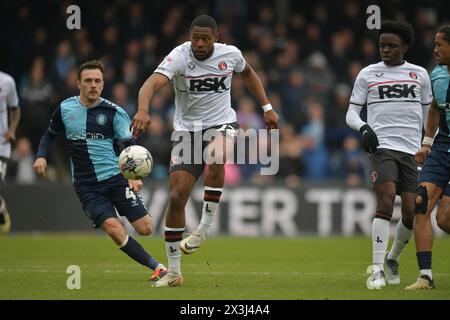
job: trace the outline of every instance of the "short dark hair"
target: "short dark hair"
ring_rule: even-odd
[[[103,76],[104,72],[104,65],[102,61],[98,60],[91,60],[86,62],[81,65],[78,71],[78,80],[81,80],[81,74],[83,70],[88,69],[99,69],[101,72]]]
[[[411,24],[401,21],[386,20],[381,24],[381,28],[378,32],[378,41],[382,33],[392,33],[398,35],[407,46],[411,47],[414,41],[414,30]]]
[[[437,33],[442,33],[444,34],[444,38],[449,44],[450,42],[450,25],[448,25],[440,27]]]
[[[191,24],[191,31],[194,26],[211,28],[214,34],[215,33],[216,33],[218,29],[215,19],[210,16],[206,15],[200,15],[193,20]]]

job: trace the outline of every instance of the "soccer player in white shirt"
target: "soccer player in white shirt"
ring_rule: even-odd
[[[368,66],[361,71],[355,81],[346,120],[348,125],[362,134],[362,146],[370,155],[371,177],[377,200],[376,213],[372,223],[372,236],[373,256],[372,274],[367,283],[369,289],[379,288],[387,284],[399,284],[398,261],[400,255],[412,235],[416,193],[418,182],[418,172],[414,156],[421,146],[421,137],[427,111],[432,99],[430,79],[425,68],[404,61],[404,55],[413,42],[413,30],[411,25],[401,21],[384,21],[378,34],[379,50],[382,61]],[[397,194],[401,197],[402,218],[397,225],[394,242],[390,251],[386,254],[388,248],[390,221],[392,216],[395,198]],[[363,106],[367,106],[367,124],[362,120],[359,114]]]
[[[235,111],[231,107],[231,82],[234,72],[240,73],[245,84],[261,105],[264,112],[264,121],[268,130],[278,128],[278,116],[270,104],[260,79],[236,47],[218,43],[217,24],[211,16],[201,15],[194,19],[191,25],[189,41],[177,47],[170,53],[140,88],[138,100],[138,111],[132,121],[133,136],[138,137],[150,123],[149,104],[155,92],[171,81],[175,92],[175,105],[174,128],[176,132],[189,132],[194,139],[174,143],[169,171],[170,193],[168,208],[166,212],[165,239],[169,265],[168,273],[155,284],[157,287],[176,286],[182,285],[183,279],[180,268],[181,250],[187,255],[196,251],[206,237],[213,221],[224,185],[224,165],[229,148],[233,148],[237,127]],[[207,148],[216,152],[215,158],[221,160],[208,165],[208,172],[204,179],[204,199],[201,222],[195,231],[182,241],[182,235],[185,228],[185,206],[192,190],[203,170],[205,163],[203,156],[199,164],[192,155],[191,161],[185,162],[174,152],[176,146],[179,151],[180,145],[195,151],[195,133],[204,132],[208,129],[223,133],[215,136],[213,140],[201,143],[200,154]]]
[[[5,73],[0,71],[0,189],[2,186],[6,176],[7,166],[7,162],[11,155],[11,143],[16,140],[16,131],[20,121],[21,113],[15,82],[11,76]],[[0,233],[5,234],[9,232],[11,224],[10,218],[4,198],[0,194]]]

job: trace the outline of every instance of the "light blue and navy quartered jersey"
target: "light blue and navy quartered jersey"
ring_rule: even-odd
[[[51,118],[48,130],[41,140],[37,156],[47,158],[50,142],[56,134],[65,132],[66,139],[69,147],[72,175],[74,185],[89,184],[105,180],[119,174],[118,160],[119,142],[126,146],[136,144],[130,132],[131,120],[125,111],[120,107],[106,99],[100,98],[99,102],[87,108],[80,102],[79,97],[75,96],[65,100],[58,106]]]
[[[437,150],[441,151],[450,152],[450,76],[448,73],[448,67],[445,65],[437,65],[433,70],[431,74],[431,78],[433,93],[434,98],[438,105],[440,110],[440,114],[439,131],[433,142],[433,150]]]

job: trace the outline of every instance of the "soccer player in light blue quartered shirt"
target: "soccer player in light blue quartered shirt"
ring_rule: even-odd
[[[449,209],[450,201],[450,188],[449,184],[450,176],[450,78],[448,70],[450,63],[450,25],[439,29],[435,37],[435,52],[439,65],[434,68],[431,74],[431,80],[434,98],[429,110],[425,133],[421,148],[416,154],[416,163],[424,163],[419,178],[418,195],[416,201],[416,212],[413,225],[417,259],[419,268],[419,277],[416,282],[405,288],[409,290],[424,289],[431,289],[435,287],[432,271],[432,255],[433,237],[431,223],[431,213],[440,198],[440,202],[436,217],[438,227],[450,234],[450,213]]]
[[[122,147],[133,145],[135,141],[131,134],[130,129],[131,120],[122,108],[100,96],[104,87],[103,75],[104,65],[99,61],[88,61],[81,66],[78,73],[78,86],[81,95],[64,100],[56,109],[52,115],[48,129],[41,139],[34,166],[35,171],[41,175],[46,175],[48,153],[51,142],[57,134],[64,134],[69,148],[71,167],[72,179],[75,190],[82,204],[85,214],[93,223],[96,228],[101,227],[128,256],[154,271],[150,279],[152,284],[165,274],[165,267],[153,257],[149,255],[139,243],[128,234],[115,213],[127,218],[140,235],[150,235],[152,231],[152,221],[139,193],[143,183],[139,180],[127,180],[120,174],[117,155]]]
[[[72,178],[75,187],[107,180],[121,173],[117,164],[117,153],[120,141],[125,146],[135,144],[129,129],[130,119],[123,109],[102,97],[93,105],[88,108],[84,107],[79,97],[75,96],[61,102],[52,116],[48,130],[49,134],[45,135],[43,143],[39,149],[38,156],[46,156],[48,151],[48,139],[53,135],[64,133],[69,148]]]

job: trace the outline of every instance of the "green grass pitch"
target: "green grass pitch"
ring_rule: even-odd
[[[404,287],[414,282],[418,273],[413,240],[407,247],[400,260],[401,285],[389,286],[379,290],[368,290],[366,286],[366,270],[371,260],[371,240],[365,237],[345,238],[244,238],[222,237],[208,239],[199,251],[189,256],[182,256],[182,266],[185,282],[181,288],[151,288],[147,281],[151,273],[123,254],[108,237],[95,234],[78,235],[68,234],[47,234],[39,236],[25,235],[14,235],[0,238],[0,299],[135,299],[242,300],[353,299],[450,299],[450,237],[435,238],[433,256],[433,272],[437,289],[415,292],[404,291]],[[166,264],[164,241],[161,237],[141,238],[137,238],[148,250]],[[81,290],[67,290],[66,282],[69,276],[66,272],[68,265],[78,265],[81,269]]]

